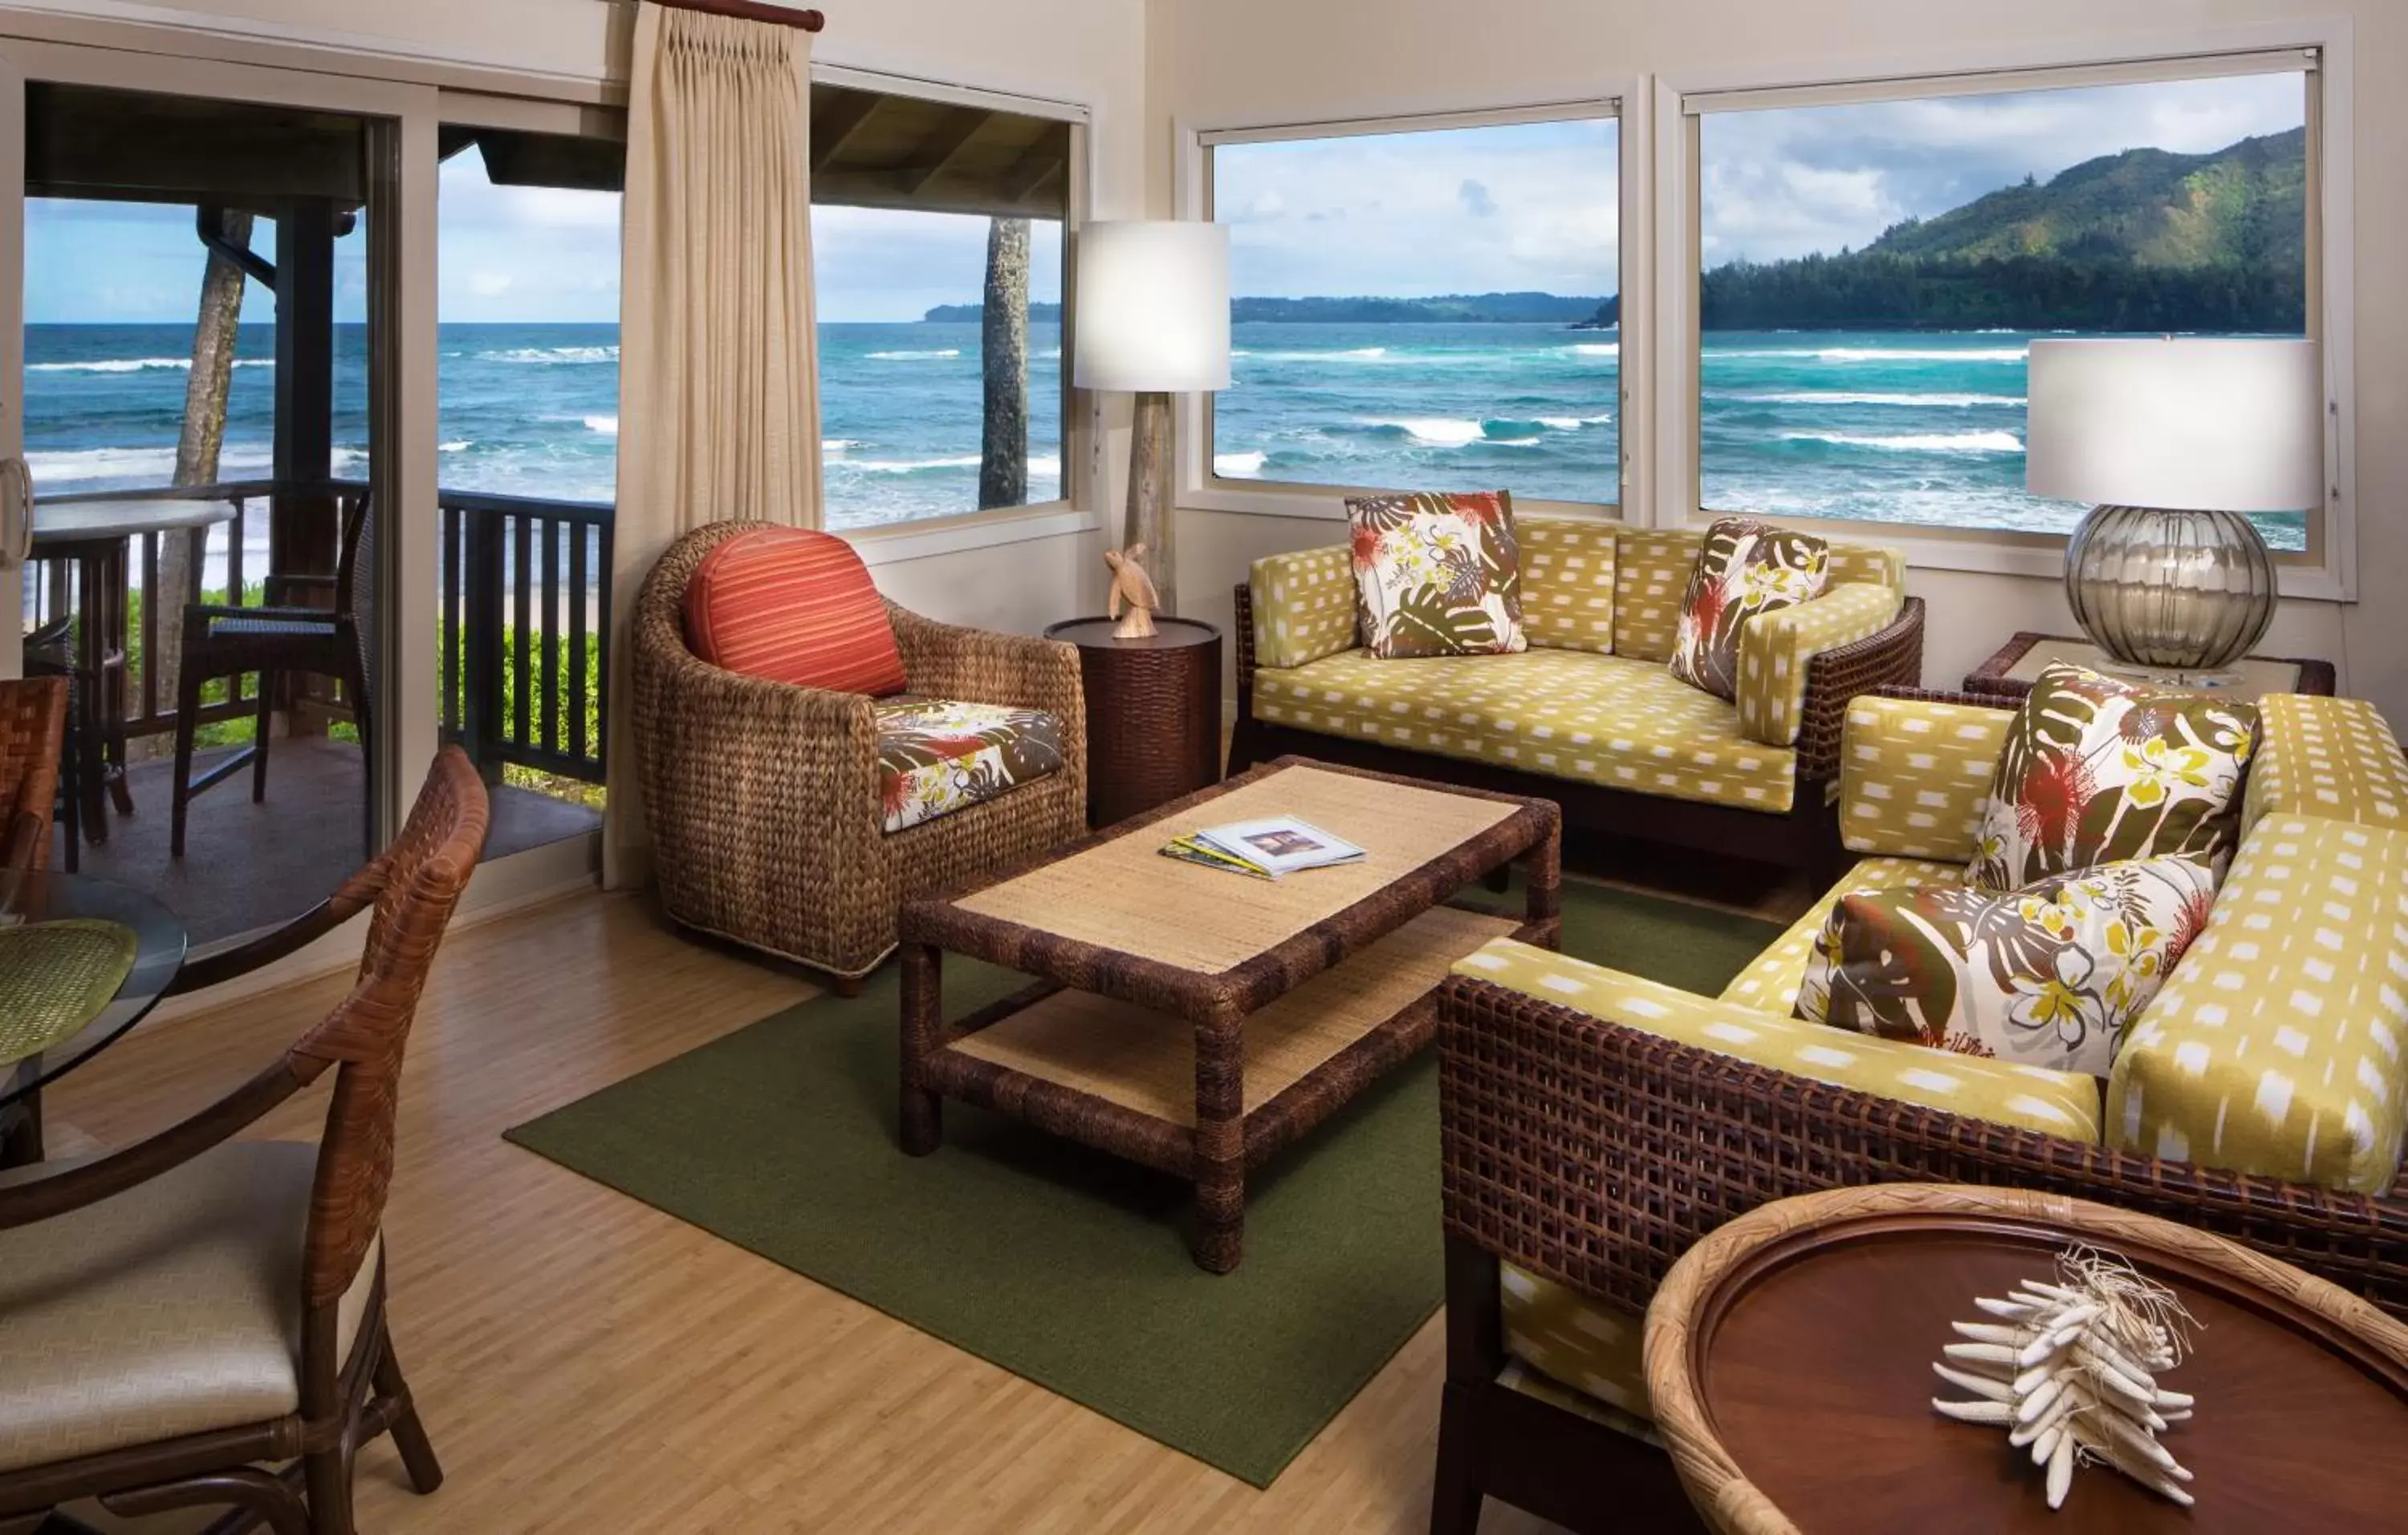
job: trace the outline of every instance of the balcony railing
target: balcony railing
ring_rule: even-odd
[[[448,490],[439,493],[438,707],[444,739],[458,742],[493,779],[509,765],[583,782],[604,782],[612,506]],[[154,658],[180,643],[181,617],[149,598],[159,590],[161,552],[168,539],[192,538],[194,583],[237,605],[256,605],[268,575],[332,573],[261,569],[272,500],[317,496],[334,524],[315,544],[326,552],[338,548],[338,531],[368,487],[359,481],[300,484],[265,480],[41,496],[42,506],[173,500],[230,502],[236,514],[202,535],[174,532],[134,535],[127,570],[144,600],[117,603],[133,633],[112,638],[127,655],[121,710],[130,737],[171,733],[177,726],[176,701],[163,686]],[[27,580],[28,624],[36,633],[59,633],[81,618],[69,563],[37,560]],[[200,724],[250,718],[257,709],[253,679],[238,679],[226,698],[202,706]]]

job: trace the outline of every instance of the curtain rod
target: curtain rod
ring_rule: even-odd
[[[819,33],[824,25],[824,14],[816,9],[799,9],[756,0],[653,0],[668,8],[689,10],[796,27],[807,32]]]

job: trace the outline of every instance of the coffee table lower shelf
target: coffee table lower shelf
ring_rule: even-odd
[[[1241,1252],[1243,1177],[1427,1045],[1436,1033],[1436,989],[1455,962],[1495,938],[1510,936],[1553,948],[1559,938],[1560,919],[1526,920],[1442,907],[1428,911],[1248,1016],[1221,1039],[1210,1026],[1052,983],[1040,983],[945,1028],[937,1047],[906,1061],[904,1150],[924,1155],[940,1142],[938,1097],[953,1097],[1010,1114],[1046,1131],[1192,1181],[1197,1184],[1196,1259],[1214,1272],[1235,1269]],[[938,993],[939,954],[934,947],[905,947],[907,994],[921,966],[929,1004]],[[1237,1071],[1242,1110],[1233,1121],[1199,1114],[1199,1106],[1226,1100],[1217,1073]]]

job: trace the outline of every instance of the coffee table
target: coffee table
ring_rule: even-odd
[[[1648,1310],[1644,1357],[1654,1414],[1693,1502],[1712,1528],[1749,1535],[2031,1530],[2057,1535],[2141,1535],[2399,1528],[2401,1486],[2408,1484],[2408,1327],[2333,1284],[2213,1234],[2114,1207],[2030,1190],[1902,1184],[1825,1191],[1767,1204],[1708,1235],[1675,1264]],[[2165,1384],[2197,1398],[2196,1416],[2168,1431],[2164,1443],[2194,1474],[2195,1507],[2179,1508],[2104,1466],[2079,1470],[2062,1509],[2047,1509],[2041,1473],[2000,1430],[1951,1422],[1930,1410],[1933,1396],[1962,1397],[1930,1372],[1956,1321],[1979,1318],[1972,1300],[2052,1273],[2056,1255],[2075,1241],[2118,1255],[2173,1290],[2200,1326],[2192,1353]]]
[[[1051,1133],[1190,1179],[1197,1189],[1193,1255],[1206,1270],[1227,1273],[1241,1260],[1245,1175],[1429,1043],[1436,1027],[1435,990],[1455,960],[1499,935],[1554,947],[1560,930],[1559,809],[1549,801],[1475,792],[1286,756],[948,895],[906,904],[901,912],[901,1147],[921,1156],[939,1146],[941,1099],[952,1097],[1018,1117]],[[1364,862],[1260,881],[1158,855],[1168,838],[1207,825],[1292,813],[1367,850]],[[941,954],[950,950],[1039,977],[1036,985],[949,1026],[942,1019]],[[1460,888],[1518,861],[1528,889],[1522,921],[1442,906]]]

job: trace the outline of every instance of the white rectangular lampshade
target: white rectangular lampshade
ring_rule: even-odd
[[[2088,503],[2183,510],[2286,511],[2319,508],[2325,495],[2323,390],[2317,344],[2302,338],[2034,339],[2028,350],[2027,487],[2033,495]]]
[[[1074,384],[1085,389],[1136,392],[1218,391],[1230,385],[1230,302],[1228,231],[1224,224],[1195,221],[1110,221],[1085,223],[1077,233]]]

